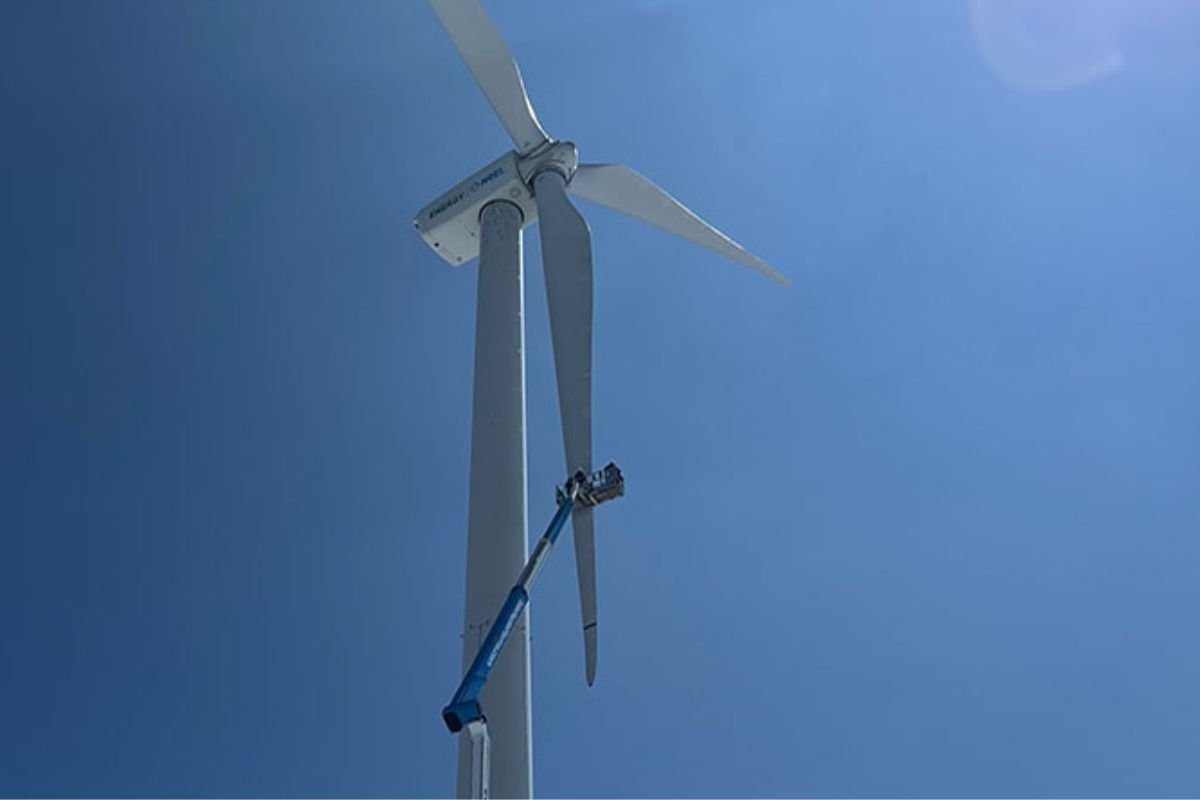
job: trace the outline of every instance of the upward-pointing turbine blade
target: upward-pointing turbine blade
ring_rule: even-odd
[[[534,193],[537,204],[542,252],[567,468],[569,476],[581,470],[590,475],[592,466],[591,377],[593,309],[593,276],[590,232],[586,222],[566,194],[564,176],[548,169],[534,178]],[[593,684],[596,668],[596,589],[593,510],[577,504],[572,517],[584,636],[587,683]]]
[[[526,155],[549,139],[540,125],[529,101],[518,66],[510,50],[486,12],[477,0],[428,0],[431,7],[521,154]]]
[[[785,277],[698,216],[669,194],[648,179],[626,166],[614,164],[584,164],[579,166],[570,183],[569,189],[572,193],[691,241],[759,272],[785,286],[789,283]]]

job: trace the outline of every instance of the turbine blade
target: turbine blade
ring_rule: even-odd
[[[529,101],[518,66],[510,50],[492,21],[478,0],[427,0],[498,117],[523,156],[548,140],[547,135],[540,125]]]
[[[580,594],[585,650],[585,664],[587,685],[592,686],[595,679],[597,656],[597,632],[596,581],[593,508],[583,507],[573,511],[572,519],[577,572]]]
[[[752,269],[786,286],[790,283],[785,277],[698,216],[669,194],[648,179],[626,166],[614,164],[584,164],[579,166],[569,185],[569,190],[574,194],[691,241]]]
[[[538,209],[539,225],[567,471],[569,476],[580,470],[590,474],[592,466],[591,382],[593,305],[593,276],[590,232],[586,222],[566,194],[564,176],[548,169],[534,178],[534,192]],[[586,671],[589,686],[594,680],[596,661],[596,587],[593,521],[591,508],[578,508],[572,516],[585,643]]]

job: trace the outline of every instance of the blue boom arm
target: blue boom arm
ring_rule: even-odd
[[[559,507],[492,625],[480,649],[450,702],[442,711],[443,719],[451,732],[457,732],[469,723],[483,717],[479,697],[485,686],[491,671],[519,618],[529,601],[529,591],[532,584],[571,513],[578,491],[578,482],[569,480],[566,492],[559,491]]]
[[[451,732],[458,732],[470,723],[484,718],[479,699],[492,669],[529,601],[529,591],[577,502],[585,506],[594,506],[624,494],[624,479],[617,465],[612,463],[590,476],[581,471],[569,479],[563,488],[556,489],[558,508],[513,587],[449,704],[442,711],[443,719]]]

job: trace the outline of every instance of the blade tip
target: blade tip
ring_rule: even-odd
[[[585,642],[586,680],[589,687],[593,686],[595,681],[597,657],[597,646],[596,627],[594,623],[584,629]]]
[[[768,264],[760,259],[754,258],[755,263],[754,266],[757,271],[784,287],[790,287],[791,280]]]

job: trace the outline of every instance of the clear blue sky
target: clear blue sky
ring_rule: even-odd
[[[630,494],[598,517],[601,637],[598,685],[586,689],[569,544],[551,562],[533,599],[535,786],[541,796],[1200,795],[1200,202],[1200,26],[1159,0],[1152,19],[1121,19],[1068,45],[1122,58],[1050,92],[983,52],[965,2],[538,3],[488,5],[519,59],[542,123],[592,161],[622,161],[647,174],[793,278],[790,290],[600,208],[586,207],[596,246],[596,453],[625,467]],[[459,676],[475,268],[448,269],[412,232],[410,217],[421,205],[510,145],[428,8],[415,2],[6,2],[0,36],[0,795],[439,796],[453,793],[455,743],[438,716]],[[537,235],[527,237],[528,394],[531,526],[548,519],[562,460]]]

